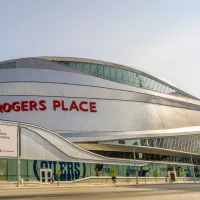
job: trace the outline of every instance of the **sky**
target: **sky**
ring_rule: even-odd
[[[122,64],[148,72],[153,75],[161,77],[171,82],[181,89],[200,98],[200,40],[200,0],[0,0],[0,61],[24,57],[49,56],[79,57],[100,60]]]

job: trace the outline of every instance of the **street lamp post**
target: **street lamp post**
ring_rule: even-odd
[[[17,131],[17,187],[20,187],[20,127],[18,124]]]
[[[194,182],[196,182],[196,177],[194,167],[192,156],[191,154],[191,162],[194,176]]]
[[[138,172],[136,164],[136,160],[135,151],[135,145],[134,148],[134,163],[135,167],[136,179],[136,184],[138,184]]]

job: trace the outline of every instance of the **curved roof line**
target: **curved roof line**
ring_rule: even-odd
[[[157,82],[158,82],[170,88],[176,92],[180,93],[185,96],[196,100],[198,100],[200,99],[178,88],[173,84],[169,81],[168,81],[163,78],[157,76],[157,77],[148,73],[144,71],[142,71],[134,67],[134,68],[125,65],[109,62],[92,59],[83,58],[69,57],[48,56],[40,56],[38,57],[32,57],[13,59],[5,61],[1,61],[0,64],[4,64],[12,62],[16,62],[17,60],[24,59],[38,59],[45,60],[50,62],[55,61],[63,61],[89,63],[104,65],[110,66],[116,68],[122,69],[135,73],[139,74]]]
[[[165,78],[157,77],[156,77],[150,73],[144,70],[141,70],[135,67],[131,67],[126,65],[119,64],[111,62],[104,61],[92,59],[85,58],[69,57],[61,57],[45,56],[41,56],[43,57],[38,57],[38,58],[47,60],[52,61],[52,60],[57,61],[67,61],[82,62],[86,62],[90,63],[106,65],[111,66],[117,68],[123,69],[131,71],[133,70],[142,75],[143,74],[152,76],[154,78],[158,79],[159,81],[163,81],[163,82],[168,84],[173,87],[177,87],[174,84],[169,81],[164,79]]]
[[[111,66],[111,67],[123,69],[128,71],[135,72],[139,74],[154,80],[179,92],[189,97],[194,99],[199,100],[198,98],[178,88],[173,84],[169,81],[164,79],[165,78],[157,77],[151,74],[144,71],[142,71],[134,67],[135,68],[130,67],[126,65],[118,64],[115,63],[98,60],[85,58],[67,57],[42,56],[41,57],[37,57],[37,58],[45,60],[54,61],[64,61],[81,62],[86,62],[96,64]]]
[[[59,151],[69,157],[75,161],[79,160],[83,162],[90,163],[114,164],[121,165],[128,165],[133,164],[133,161],[128,159],[122,159],[106,157],[92,152],[82,148],[76,145],[65,138],[64,138],[55,132],[43,127],[36,125],[27,123],[23,123],[15,121],[4,120],[0,120],[0,125],[17,126],[21,128],[25,128],[33,132],[56,148]],[[62,141],[62,145],[60,146],[54,144],[47,134],[52,135],[57,140],[61,139]],[[137,165],[143,165],[149,162],[147,161],[143,161],[137,160]],[[68,147],[67,149],[62,147],[66,145]],[[73,151],[69,150],[73,149]],[[47,137],[44,136],[46,135]],[[23,159],[23,154],[22,157]]]

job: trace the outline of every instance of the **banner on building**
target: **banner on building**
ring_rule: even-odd
[[[0,157],[17,157],[17,131],[18,127],[17,126],[1,125],[0,126]]]

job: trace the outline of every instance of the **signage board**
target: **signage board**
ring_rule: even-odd
[[[175,182],[176,180],[176,171],[168,171],[168,174],[170,182]]]
[[[52,107],[47,109],[46,100],[41,100],[37,101],[33,100],[22,100],[24,101],[5,102],[1,103],[0,106],[0,113],[20,112],[21,111],[44,111],[48,109],[52,109],[55,111],[59,110],[66,111],[73,111],[92,112],[97,112],[96,106],[96,102],[82,101],[78,102],[74,100],[73,100],[68,104],[63,100],[53,100],[52,103]]]
[[[17,126],[1,125],[0,126],[0,157],[17,157],[17,131],[18,127]]]

